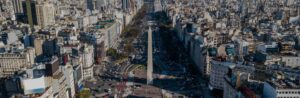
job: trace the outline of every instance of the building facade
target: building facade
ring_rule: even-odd
[[[83,72],[83,75],[84,79],[92,78],[93,77],[94,57],[94,47],[91,45],[87,45],[87,43],[84,47],[84,49],[82,55]]]
[[[29,68],[34,64],[35,54],[35,50],[33,48],[29,48],[24,51],[17,53],[10,53],[6,52],[4,53],[0,53],[0,72],[1,77],[5,77],[13,75],[15,72],[21,70],[23,68]]]
[[[297,87],[283,87],[285,86],[289,86],[287,85],[283,85],[281,84],[285,82],[278,82],[272,81],[274,82],[266,82],[264,83],[263,96],[265,98],[299,98],[300,96],[300,89]],[[296,86],[295,83],[294,85],[290,85],[292,86]],[[289,85],[293,83],[291,81]]]
[[[53,4],[46,2],[45,3],[37,4],[36,7],[37,23],[39,26],[44,27],[55,24],[55,8]]]
[[[231,68],[234,68],[235,66],[235,64],[227,62],[211,61],[212,66],[210,75],[209,84],[210,85],[212,89],[216,89],[223,90],[224,84],[224,77],[227,72],[228,74],[228,70]]]

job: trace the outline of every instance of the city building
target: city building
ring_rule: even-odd
[[[18,38],[16,32],[10,31],[6,31],[8,32],[3,32],[0,37],[0,39],[4,44],[9,45],[18,41]]]
[[[75,90],[77,93],[83,90],[84,88],[83,83],[84,85],[83,80],[83,69],[82,65],[75,65],[77,66],[73,66],[74,72],[73,70],[74,80]]]
[[[122,0],[122,9],[125,10],[125,11],[129,9],[130,5],[130,0]]]
[[[44,41],[42,45],[43,55],[48,56],[46,57],[51,57],[55,55],[56,54],[57,54],[58,49],[57,48],[57,44],[56,39],[48,39]]]
[[[288,67],[296,68],[300,66],[300,57],[296,56],[282,56],[281,58],[281,62],[284,63],[285,66],[290,66]]]
[[[218,89],[223,90],[224,84],[224,77],[228,71],[229,69],[233,69],[236,65],[234,63],[226,62],[212,61],[211,64],[212,62],[210,77],[209,81],[209,85],[210,85],[212,89]]]
[[[0,72],[1,77],[8,77],[12,75],[16,72],[24,68],[29,68],[34,64],[35,54],[35,50],[32,48],[26,48],[28,49],[18,51],[16,50],[9,50],[12,52],[7,51],[3,53],[0,53]]]
[[[109,4],[109,1],[111,0],[96,0],[95,3],[96,3],[95,6],[96,4],[95,8],[100,11],[104,11],[108,8]]]
[[[50,25],[54,25],[55,23],[55,8],[53,4],[49,2],[44,2],[40,4],[37,4],[35,5],[37,18],[37,24],[42,27],[45,27]]]
[[[39,38],[35,38],[34,41],[35,54],[36,52],[35,56],[36,54],[36,57],[40,58],[38,57],[42,56],[43,52],[43,46],[42,48],[43,44],[43,40]]]
[[[99,32],[103,33],[105,37],[104,36],[105,40],[105,48],[107,49],[115,46],[116,42],[118,39],[122,31],[121,27],[122,29],[121,23],[117,22],[119,21],[113,20],[105,20],[100,22],[96,25],[101,27],[99,29],[98,28]]]
[[[120,37],[121,32],[124,30],[125,24],[129,24],[138,11],[143,5],[143,0],[124,0],[123,5],[121,0],[0,0],[0,85],[5,88],[0,88],[0,97],[6,98],[7,97],[17,98],[21,97],[36,98],[73,98],[84,89],[89,79],[94,79],[94,70],[95,64],[102,65],[106,59],[106,51],[110,48],[115,48],[119,47]]]
[[[37,24],[37,17],[36,12],[36,8],[35,4],[36,6],[36,1],[30,0],[26,0],[22,2],[23,7],[23,11],[25,15],[26,18],[24,19],[22,19],[24,23],[28,23],[29,24],[31,29],[33,29],[35,24],[36,26]]]
[[[249,73],[241,72],[233,72],[233,70],[229,70],[227,74],[224,77],[225,81],[224,82],[224,87],[223,98],[259,98],[257,94],[251,89],[249,88],[247,84],[249,81],[250,74]]]
[[[95,2],[94,1],[96,0],[86,0],[86,8],[90,10],[90,11],[94,10],[95,6]]]
[[[68,91],[67,97],[65,98],[71,98],[75,97],[76,92],[75,89],[75,82],[77,81],[74,81],[74,71],[73,66],[69,63],[68,62],[65,66],[61,66],[63,67],[61,68],[63,73],[66,77],[67,93]]]
[[[53,95],[51,96],[55,97],[64,98],[69,98],[66,96],[71,96],[68,94],[72,92],[69,89],[68,91],[68,87],[67,83],[68,85],[67,77],[69,77],[69,76],[64,74],[61,70],[60,68],[59,59],[56,57],[52,57],[54,58],[50,58],[50,60],[45,64],[46,68],[46,76],[50,77],[49,82],[50,80],[50,84],[48,85],[51,85],[53,90]]]
[[[299,85],[298,85],[294,82],[290,80],[275,80],[273,81],[268,81],[264,83],[263,93],[263,97],[266,98],[288,98],[293,97],[291,98],[296,98],[300,96],[299,91],[300,93]]]
[[[19,14],[23,14],[23,9],[22,0],[12,0],[15,14],[18,15]]]
[[[94,62],[95,64],[94,59],[94,47],[91,45],[87,45],[87,44],[82,48],[84,48],[82,52],[82,57],[83,73],[83,78],[85,79],[92,78],[93,76]]]
[[[6,89],[11,89],[7,91],[10,91],[14,89],[15,92],[12,92],[7,95],[12,96],[18,97],[21,94],[27,97],[51,97],[49,93],[51,92],[51,88],[50,90],[47,83],[47,78],[45,75],[45,70],[42,69],[46,66],[40,65],[38,65],[31,68],[29,68],[25,70],[19,71],[20,73],[15,75],[14,78],[15,81],[11,81],[7,80],[5,85]]]

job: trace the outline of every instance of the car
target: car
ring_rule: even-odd
[[[108,89],[108,90],[109,95],[110,94],[112,93],[111,88]]]
[[[139,88],[143,85],[138,85],[140,84],[136,85],[134,86],[138,88]]]

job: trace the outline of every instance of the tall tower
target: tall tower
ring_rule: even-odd
[[[15,13],[20,14],[22,13],[23,15],[22,1],[23,0],[12,0],[13,4],[14,10]]]
[[[44,27],[46,26],[55,24],[55,10],[54,5],[48,2],[45,3],[39,4],[36,5],[37,24],[40,25],[38,26]]]
[[[153,60],[152,45],[152,31],[151,27],[149,27],[148,34],[148,46],[147,55],[148,53],[147,58],[147,84],[152,84],[153,80],[152,74],[153,72]]]
[[[128,10],[129,6],[129,0],[122,0],[122,9],[124,10]]]
[[[32,9],[32,1],[30,0],[26,0],[25,5],[26,3],[26,11],[28,24],[29,24],[32,29],[34,24],[33,20],[33,16],[32,12],[33,14]]]
[[[86,0],[86,8],[90,10],[90,11],[94,10],[94,2],[95,4],[94,0]]]

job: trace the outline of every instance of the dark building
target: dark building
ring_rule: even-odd
[[[96,62],[96,63],[100,64],[102,62],[103,58],[104,56],[105,58],[106,52],[104,46],[105,48],[104,43],[104,42],[99,43],[101,44],[96,44],[95,52]]]
[[[91,10],[91,12],[94,8],[94,1],[92,0],[86,0],[87,9]]]
[[[12,0],[14,11],[16,13],[23,13],[22,0]]]
[[[22,0],[12,0],[14,10],[16,18],[17,21],[21,22],[25,19],[23,19],[25,16],[23,6]]]
[[[22,2],[23,14],[19,14],[15,16],[17,16],[17,20],[21,22],[28,23],[31,27],[32,29],[34,25],[37,25],[37,20],[36,11],[35,4],[36,6],[36,1],[28,0],[27,0]]]
[[[45,64],[46,66],[46,76],[52,76],[56,75],[59,71],[59,62],[58,58],[53,58],[49,61],[51,62],[47,62],[49,63]]]
[[[49,57],[51,57],[55,55],[56,53],[57,55],[57,44],[55,43],[57,43],[55,39],[49,39],[45,40],[42,47],[43,49],[43,55]]]

